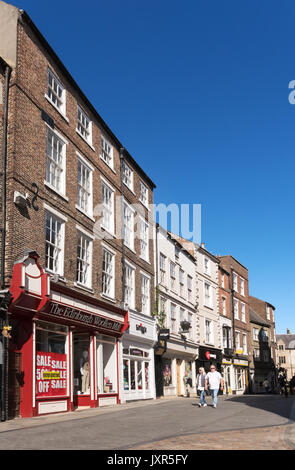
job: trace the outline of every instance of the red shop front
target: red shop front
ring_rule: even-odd
[[[59,284],[51,282],[49,274],[45,273],[38,262],[37,252],[30,252],[14,265],[10,291],[13,297],[9,310],[12,329],[9,344],[9,367],[16,363],[18,367],[9,371],[10,383],[9,395],[19,402],[17,414],[22,417],[28,417],[51,413],[71,411],[78,407],[94,407],[120,403],[120,376],[119,339],[128,326],[128,312],[114,306],[110,306],[99,300]],[[13,387],[16,382],[19,387]]]

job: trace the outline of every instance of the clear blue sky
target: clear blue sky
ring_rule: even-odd
[[[156,184],[155,202],[202,203],[202,239],[213,254],[231,254],[249,269],[250,294],[269,301],[276,307],[277,333],[283,333],[288,327],[295,334],[294,295],[294,246],[295,106],[288,102],[288,83],[295,78],[295,51],[294,47],[295,5],[293,0],[202,1],[148,0],[89,0],[84,2],[69,0],[47,2],[28,0],[19,0],[15,5],[26,10],[105,121]]]

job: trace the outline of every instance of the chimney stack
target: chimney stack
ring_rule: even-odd
[[[204,250],[205,248],[205,243],[203,242],[202,241],[201,246]]]
[[[290,330],[288,328],[287,330],[287,334],[290,334]]]

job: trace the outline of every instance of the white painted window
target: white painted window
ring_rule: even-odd
[[[177,324],[176,309],[176,305],[172,303],[171,304],[171,316],[170,314],[171,320],[171,328],[172,332],[176,333],[177,331]]]
[[[207,320],[206,318],[205,323],[205,331],[206,343],[210,344],[214,344],[213,331],[213,323],[211,320]]]
[[[66,106],[66,101],[65,88],[49,68],[48,70],[48,78],[47,97],[52,103],[62,114],[66,114],[65,104]]]
[[[205,257],[204,258],[204,270],[205,274],[209,275],[210,273],[210,262],[209,258]]]
[[[244,322],[246,322],[246,315],[245,308],[245,304],[241,302],[241,320]]]
[[[123,181],[126,186],[130,189],[133,190],[133,172],[131,168],[124,162],[123,163]]]
[[[150,280],[148,277],[143,274],[141,274],[141,297],[142,309],[142,313],[149,315],[150,313]]]
[[[45,264],[47,269],[53,273],[56,273],[63,276],[64,262],[64,221],[53,214],[46,211],[45,238],[46,239],[45,246]]]
[[[176,266],[174,262],[170,261],[170,288],[175,291],[176,285]]]
[[[257,360],[261,359],[260,358],[260,349],[258,348],[254,348],[253,353],[254,351],[254,358]]]
[[[266,316],[267,320],[271,320],[270,312],[270,308],[268,305],[266,308]]]
[[[225,277],[224,273],[221,273],[221,287],[225,288],[223,287],[225,287],[225,282],[224,281]]]
[[[212,289],[211,285],[206,282],[204,284],[205,297],[205,301],[204,305],[210,308],[212,307]]]
[[[103,181],[102,182],[102,227],[112,233],[114,232],[114,190]]]
[[[92,145],[92,123],[91,121],[85,112],[78,105],[77,110],[77,132],[86,140],[88,144]]]
[[[113,168],[113,147],[109,141],[103,136],[101,136],[101,157],[102,159],[106,164],[112,168]]]
[[[92,240],[82,233],[78,231],[77,252],[76,278],[76,282],[85,286],[86,287],[91,288],[91,281],[92,259]]]
[[[187,289],[188,297],[188,301],[193,302],[192,287],[193,278],[189,275],[187,277]]]
[[[65,179],[66,144],[64,140],[53,131],[47,127],[47,148],[46,155],[47,153],[46,174],[46,182],[54,189],[58,192],[64,195],[65,193]]]
[[[180,267],[179,272],[179,292],[180,296],[184,297],[184,272]]]
[[[243,354],[246,355],[247,353],[247,335],[245,334],[242,335],[243,347]]]
[[[124,203],[124,214],[123,212],[124,220],[124,242],[126,246],[133,250],[134,250],[134,212],[132,208],[125,202]]]
[[[235,299],[233,300],[234,308],[234,318],[239,320],[239,303],[237,299]]]
[[[160,283],[165,286],[166,284],[166,256],[161,253],[160,254]]]
[[[93,215],[93,206],[92,202],[93,198],[92,194],[92,190],[93,170],[87,165],[85,161],[78,156],[78,176],[77,201],[77,205],[82,211],[91,216]]]
[[[245,282],[243,278],[240,278],[240,291],[241,295],[245,296]]]
[[[238,291],[238,277],[236,273],[234,273],[232,274],[233,278],[233,288],[237,293]]]
[[[115,260],[115,255],[104,247],[102,249],[102,294],[103,294],[111,298],[115,298],[115,268],[114,264]]]
[[[180,307],[180,323],[185,320],[185,311],[184,309]]]
[[[235,342],[236,350],[239,350],[240,348],[240,333],[239,331],[235,331]]]
[[[258,328],[253,328],[253,339],[256,341],[260,340],[259,339],[259,332]]]
[[[140,234],[140,256],[146,261],[150,260],[149,259],[149,228],[148,223],[147,223],[143,220],[145,219],[139,218]]]
[[[125,264],[125,268],[124,266],[125,271],[124,280],[125,280],[124,287],[124,300],[127,306],[131,308],[135,308],[135,269],[128,264]]]
[[[193,320],[193,314],[189,312],[188,313],[188,320],[191,326],[191,328],[189,330],[189,336],[192,340],[193,336],[194,329]]]
[[[140,180],[140,192],[139,199],[147,208],[148,206],[148,189]]]
[[[223,315],[226,315],[227,311],[226,313],[226,298],[222,297],[222,311]]]

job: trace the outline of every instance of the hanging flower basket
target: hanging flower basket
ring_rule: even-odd
[[[183,332],[188,332],[191,327],[191,325],[189,321],[182,321],[180,324],[181,327]]]

